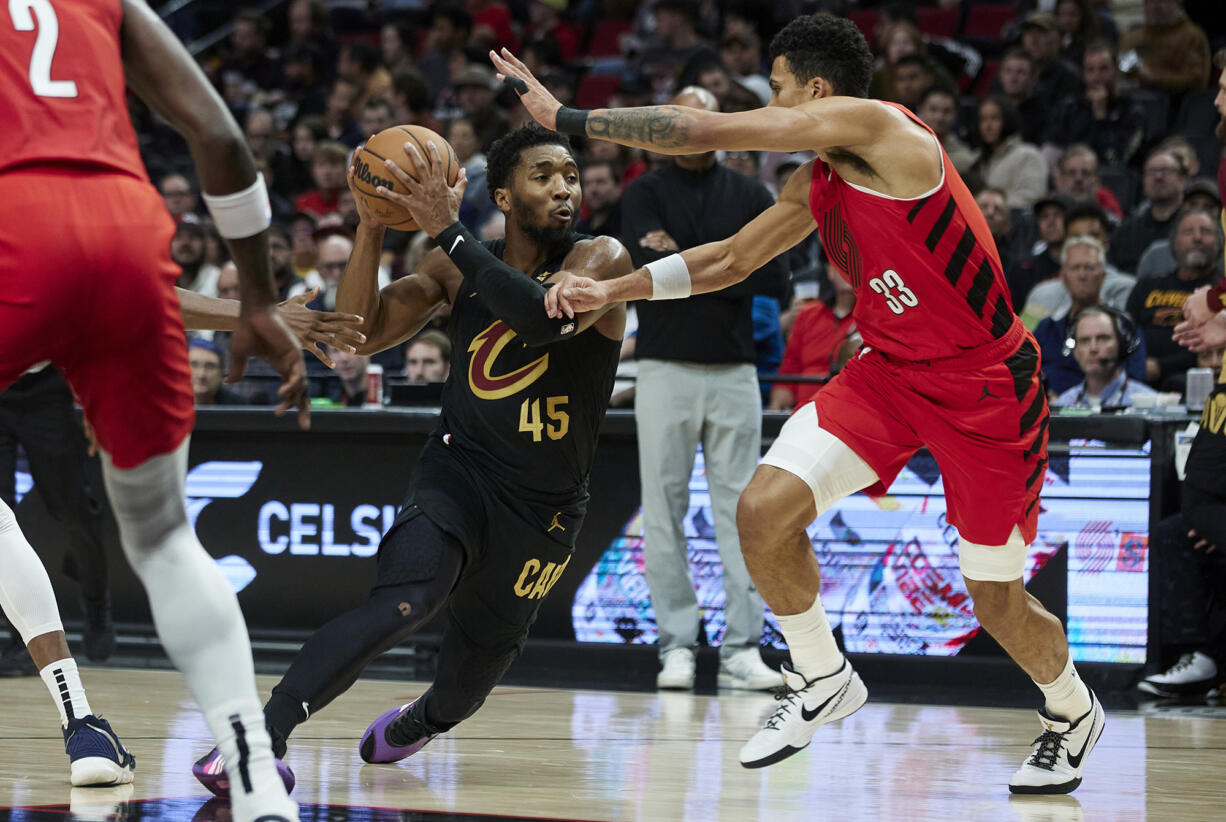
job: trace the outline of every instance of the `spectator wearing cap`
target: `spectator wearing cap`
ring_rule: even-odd
[[[338,196],[346,186],[346,172],[350,149],[340,142],[324,141],[316,146],[312,159],[311,170],[314,188],[298,196],[294,202],[294,209],[299,212],[308,212],[318,217],[338,211]]]
[[[1189,295],[1202,286],[1211,285],[1218,279],[1223,250],[1223,232],[1219,213],[1183,207],[1172,222],[1171,246],[1176,262],[1175,268],[1166,276],[1140,279],[1128,300],[1128,311],[1145,337],[1148,352],[1146,381],[1151,385],[1167,390],[1182,391],[1186,371],[1196,365],[1196,355],[1176,343],[1172,337],[1174,326],[1181,322],[1183,305]]]
[[[1007,50],[1003,56],[998,73],[991,86],[992,94],[1004,95],[1017,109],[1021,120],[1019,130],[1024,140],[1038,145],[1043,137],[1047,115],[1052,101],[1040,99],[1035,94],[1035,87],[1038,76],[1037,64],[1028,51],[1018,45]]]
[[[1122,217],[1122,209],[1115,195],[1101,184],[1098,159],[1093,149],[1084,144],[1073,144],[1063,151],[1058,159],[1053,177],[1056,193],[1066,195],[1073,203],[1095,202],[1117,218]]]
[[[915,113],[935,133],[954,166],[961,176],[968,173],[976,160],[977,154],[972,148],[959,138],[954,129],[958,113],[958,94],[951,86],[937,84],[930,87],[921,95]]]
[[[1049,12],[1035,11],[1025,17],[1022,27],[1021,44],[1034,60],[1037,71],[1033,95],[1047,106],[1067,95],[1080,95],[1082,84],[1075,69],[1060,57],[1061,37],[1054,15]]]
[[[1142,86],[1178,94],[1207,86],[1210,78],[1211,56],[1208,39],[1203,29],[1188,18],[1183,9],[1181,0],[1146,0],[1144,7],[1144,24],[1123,34],[1119,44],[1122,62],[1132,65],[1131,73]]]
[[[158,189],[171,216],[177,224],[182,221],[185,215],[194,215],[198,202],[196,193],[187,177],[177,172],[173,172],[163,176],[158,183]]]
[[[176,282],[176,286],[210,297],[217,297],[217,281],[219,268],[206,262],[206,227],[193,215],[185,215],[178,225],[171,241],[171,258],[183,271]]]
[[[1018,261],[1011,270],[1005,272],[1015,311],[1026,304],[1030,291],[1038,284],[1052,279],[1057,276],[1060,269],[1060,253],[1066,234],[1065,216],[1072,204],[1064,195],[1052,195],[1043,197],[1034,204],[1032,211],[1037,237],[1029,256]],[[1027,327],[1032,329],[1042,315],[1037,315],[1028,320]],[[1026,313],[1021,310],[1022,317],[1026,321]]]
[[[1146,120],[1144,111],[1131,99],[1119,92],[1119,73],[1115,48],[1107,41],[1096,41],[1087,46],[1082,60],[1085,89],[1083,95],[1069,95],[1057,101],[1049,117],[1044,142],[1050,157],[1056,150],[1075,144],[1088,144],[1100,160],[1108,166],[1122,168],[1130,165],[1136,160],[1145,140]]]
[[[1097,240],[1087,235],[1069,236],[1062,250],[1060,279],[1042,285],[1048,290],[1057,289],[1061,292],[1063,306],[1059,313],[1044,317],[1033,329],[1036,341],[1040,345],[1043,372],[1050,391],[1057,396],[1084,379],[1084,374],[1078,362],[1065,351],[1065,343],[1069,335],[1069,323],[1082,310],[1094,305],[1107,305],[1121,311],[1120,305],[1111,305],[1104,300],[1102,290],[1105,279],[1105,250]],[[1132,354],[1127,365],[1135,379],[1143,383],[1145,372],[1145,352],[1142,348]]]
[[[1073,301],[1066,283],[1060,278],[1039,282],[1029,294],[1020,313],[1026,321],[1033,323],[1036,318],[1052,318],[1059,320],[1074,311]],[[1107,214],[1096,202],[1072,204],[1065,213],[1065,225],[1066,243],[1074,237],[1091,237],[1101,245],[1104,259],[1110,248],[1110,224]],[[1120,272],[1103,259],[1103,267],[1105,275],[1095,296],[1095,302],[1123,310],[1136,283],[1135,278]],[[1144,378],[1143,360],[1137,374],[1138,378]]]
[[[456,102],[463,117],[468,119],[475,131],[482,152],[508,129],[508,120],[502,110],[495,106],[495,77],[493,71],[485,66],[471,63],[458,73],[453,82]]]
[[[719,42],[719,59],[735,80],[753,92],[764,106],[769,102],[771,95],[769,80],[762,72],[761,38],[752,30],[747,28],[728,31]]]
[[[1019,131],[1020,119],[1017,109],[1010,101],[1000,95],[991,95],[980,103],[977,118],[977,133],[981,154],[972,169],[986,185],[1006,191],[1010,208],[1031,208],[1047,191],[1048,168],[1046,161],[1038,147],[1024,141]]]
[[[189,339],[189,362],[195,406],[243,405],[248,403],[243,396],[223,385],[224,363],[221,351],[210,341],[198,338]]]
[[[1012,272],[1019,263],[1032,257],[1035,243],[1035,224],[1029,220],[1014,220],[1008,207],[1006,194],[999,189],[984,187],[976,195],[976,202],[982,212],[994,239],[1004,272]],[[1015,309],[1021,304],[1015,301],[1014,305]]]
[[[1137,266],[1137,280],[1161,276],[1176,268],[1176,261],[1171,249],[1171,244],[1168,236],[1153,242],[1144,252]],[[1190,181],[1184,192],[1183,206],[1216,213],[1221,211],[1222,205],[1217,184],[1211,179],[1203,177]]]
[[[1113,235],[1110,261],[1123,271],[1134,273],[1145,250],[1156,240],[1166,237],[1170,232],[1173,219],[1183,204],[1183,194],[1188,182],[1189,173],[1182,162],[1173,152],[1154,150],[1145,160],[1142,181],[1142,189],[1146,199],[1123,220]]]

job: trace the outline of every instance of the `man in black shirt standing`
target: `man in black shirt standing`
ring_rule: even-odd
[[[786,271],[778,258],[732,289],[677,300],[639,303],[636,351],[639,362],[635,404],[642,490],[645,574],[657,620],[662,670],[656,682],[659,688],[689,689],[693,685],[700,610],[691,581],[683,520],[690,504],[689,482],[696,451],[702,445],[726,598],[726,631],[721,644],[720,684],[760,690],[780,685],[780,674],[765,668],[758,651],[764,620],[764,606],[745,568],[735,522],[736,502],[756,467],[759,455],[762,409],[756,374],[752,314],[753,294],[782,290]],[[622,200],[623,238],[636,267],[675,252],[728,237],[774,203],[763,184],[720,166],[712,153],[676,157],[675,164],[642,175],[629,186]],[[718,110],[715,98],[705,89],[690,87],[674,98],[674,104]]]

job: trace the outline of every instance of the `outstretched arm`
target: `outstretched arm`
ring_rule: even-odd
[[[785,152],[861,146],[878,139],[894,120],[885,105],[865,99],[848,97],[821,98],[797,107],[767,107],[745,112],[721,113],[673,105],[612,109],[579,110],[566,108],[505,48],[501,55],[491,51],[490,56],[498,72],[516,89],[525,108],[543,126],[567,133],[608,141],[665,154],[691,154],[719,149]]]
[[[551,317],[574,316],[576,312],[590,311],[613,302],[668,298],[676,286],[683,292],[675,297],[716,291],[741,281],[775,257],[799,243],[817,227],[808,205],[808,188],[812,170],[811,161],[793,173],[776,203],[727,239],[691,248],[612,280],[602,281],[569,275],[546,294],[546,307]],[[688,277],[688,287],[679,279]]]
[[[249,147],[227,107],[183,46],[154,12],[143,1],[123,0],[122,50],[126,79],[131,89],[185,138],[193,155],[200,181],[218,226],[226,240],[238,268],[241,304],[232,345],[231,381],[241,378],[248,355],[265,355],[283,380],[277,414],[296,406],[302,428],[310,426],[305,365],[296,340],[274,311],[276,293],[271,273],[267,247],[268,205]]]

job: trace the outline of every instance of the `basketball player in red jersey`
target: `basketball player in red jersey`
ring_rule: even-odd
[[[818,726],[856,711],[866,701],[867,689],[837,647],[819,597],[819,569],[804,527],[833,502],[860,489],[882,494],[916,449],[927,446],[942,468],[949,522],[958,527],[960,566],[979,621],[1043,690],[1042,731],[1031,754],[1009,781],[1014,793],[1064,793],[1079,785],[1085,758],[1103,730],[1103,709],[1075,672],[1061,623],[1024,590],[1022,578],[1047,462],[1048,408],[1040,385],[1039,349],[1013,313],[996,247],[982,215],[932,132],[901,106],[865,99],[874,64],[866,42],[852,23],[829,15],[795,18],[772,41],[771,107],[725,115],[671,106],[585,111],[562,108],[512,54],[490,55],[534,118],[548,127],[673,155],[715,150],[817,151],[819,157],[794,173],[775,204],[728,240],[686,250],[621,278],[599,282],[571,276],[546,295],[550,313],[588,310],[613,300],[680,298],[729,286],[819,228],[828,256],[858,294],[855,316],[865,347],[828,386],[789,420],[741,497],[737,520],[749,571],[787,638],[794,666],[783,670],[790,691],[764,726],[740,751],[745,767],[768,766],[806,747]]]
[[[241,132],[186,51],[145,4],[131,0],[13,0],[0,9],[0,229],[0,389],[32,365],[48,359],[60,368],[80,398],[103,455],[104,476],[126,554],[148,593],[157,630],[169,656],[181,671],[234,770],[233,815],[239,822],[291,822],[298,817],[273,757],[255,688],[250,648],[238,603],[217,566],[198,543],[185,513],[184,482],[193,408],[183,324],[172,287],[179,272],[168,255],[173,224],[143,167],[125,100],[125,78],[135,92],[184,135],[194,155],[208,206],[239,268],[242,304],[233,339],[233,378],[241,377],[247,356],[264,354],[283,377],[280,412],[297,405],[302,425],[307,423],[305,368],[295,339],[274,313],[275,295],[267,251],[268,199]],[[98,751],[111,744],[100,737]],[[4,507],[0,521],[13,517]]]

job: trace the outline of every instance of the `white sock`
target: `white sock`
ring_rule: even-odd
[[[844,658],[836,643],[821,602],[820,591],[812,606],[804,612],[793,615],[775,615],[789,648],[794,669],[810,681],[834,673],[843,666]]]
[[[70,657],[50,664],[41,670],[40,674],[59,711],[62,727],[66,728],[70,719],[78,719],[92,714],[75,660]]]
[[[1077,674],[1070,653],[1065,667],[1057,679],[1048,684],[1036,683],[1045,696],[1045,706],[1047,713],[1054,717],[1074,721],[1086,714],[1092,707],[1091,695],[1088,688]]]

